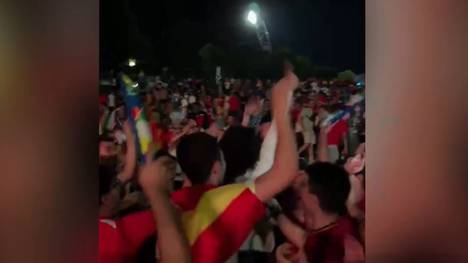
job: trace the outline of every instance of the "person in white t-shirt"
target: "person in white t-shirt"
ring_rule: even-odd
[[[316,136],[314,132],[314,114],[313,110],[314,104],[313,100],[309,100],[303,107],[299,116],[299,119],[302,125],[302,131],[304,139],[304,144],[299,151],[307,151],[308,159],[309,164],[313,163],[314,159],[314,154],[313,150],[316,142]]]
[[[108,100],[108,106],[112,108],[115,107],[115,95],[112,93],[110,93],[107,98]]]

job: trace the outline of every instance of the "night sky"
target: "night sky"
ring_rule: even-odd
[[[100,14],[101,28],[101,65],[104,69],[130,56],[157,62],[159,66],[176,64],[182,67],[191,67],[198,59],[198,50],[207,43],[218,45],[228,50],[247,48],[258,43],[254,30],[245,25],[245,16],[248,4],[252,1],[234,0],[185,1],[181,0],[101,0]],[[271,38],[273,48],[287,47],[299,55],[307,56],[313,64],[335,67],[341,70],[351,69],[356,73],[363,73],[365,66],[365,0],[270,0],[268,1],[256,1],[262,10]]]

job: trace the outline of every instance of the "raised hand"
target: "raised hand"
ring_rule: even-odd
[[[365,143],[361,143],[356,150],[356,154],[361,154],[363,157],[364,159],[365,155]]]
[[[183,127],[182,132],[184,134],[186,134],[190,132],[193,128],[197,126],[197,124],[194,120],[190,119],[187,124]]]
[[[285,98],[289,98],[296,88],[298,87],[299,81],[296,75],[290,70],[285,70],[285,74],[281,80],[276,84],[272,91],[272,95],[273,111],[277,110],[277,112],[287,113],[289,106],[290,102]]]
[[[248,115],[252,115],[255,111],[256,105],[254,100],[249,100],[249,101],[245,107],[245,109],[244,114]]]
[[[357,174],[363,170],[365,165],[365,160],[363,154],[359,153],[356,154],[356,155],[350,158],[348,158],[344,166],[345,170],[350,174],[353,175]]]
[[[157,160],[153,161],[151,153],[146,156],[146,164],[142,166],[140,171],[139,182],[151,206],[154,218],[158,225],[157,237],[160,254],[160,258],[158,262],[171,263],[185,263],[191,262],[190,253],[190,248],[189,243],[185,236],[180,217],[170,200],[171,182],[175,175],[175,161],[169,157],[161,157]]]
[[[137,155],[136,153],[135,136],[128,121],[123,122],[123,130],[126,138],[126,142],[127,150],[125,157],[125,162],[123,170],[119,173],[118,177],[122,182],[126,182],[130,180],[133,176],[136,165]]]
[[[147,155],[146,163],[141,167],[140,174],[138,180],[140,185],[145,193],[149,198],[153,196],[158,193],[167,193],[171,191],[171,183],[176,174],[176,165],[174,160],[169,157],[164,156],[155,161],[153,161],[150,155]]]
[[[284,243],[277,248],[276,253],[276,258],[277,262],[282,263],[303,263],[307,262],[304,254],[303,251],[297,249],[293,244],[289,243]]]

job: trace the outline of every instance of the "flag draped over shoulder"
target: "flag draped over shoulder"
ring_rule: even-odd
[[[194,187],[192,191],[186,189],[176,192],[177,198],[172,197],[175,203],[181,203],[180,207],[184,210],[182,220],[188,240],[191,246],[192,262],[215,263],[223,263],[238,251],[245,240],[253,229],[256,223],[262,219],[265,215],[265,207],[247,184],[232,184],[224,186],[210,189],[201,187]]]
[[[349,102],[346,104],[346,108],[342,110],[340,110],[336,113],[331,116],[325,121],[329,123],[329,124],[333,124],[343,119],[346,115],[354,112],[356,106],[362,105],[364,102],[364,98],[361,96],[356,96],[352,98],[351,98]]]

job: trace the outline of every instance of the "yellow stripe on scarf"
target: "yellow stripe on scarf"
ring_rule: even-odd
[[[213,223],[225,210],[234,199],[241,194],[245,190],[249,188],[244,184],[231,184],[208,191],[203,195],[194,210],[184,213],[182,217],[183,224],[185,228],[186,234],[191,246],[197,241],[197,237]]]

